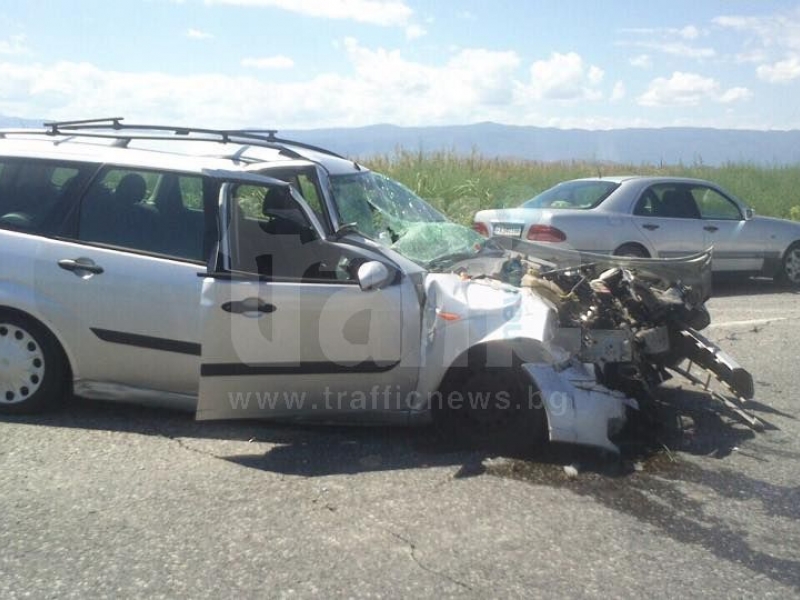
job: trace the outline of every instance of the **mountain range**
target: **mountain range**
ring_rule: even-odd
[[[475,152],[483,156],[544,161],[587,161],[639,165],[702,164],[716,166],[726,163],[752,163],[760,165],[784,165],[800,163],[800,130],[782,131],[728,130],[705,128],[670,128],[597,130],[563,129],[505,125],[493,123],[481,123],[472,125],[425,127],[401,127],[390,125],[377,125],[355,128],[280,131],[278,135],[325,147],[347,156],[364,157],[380,154],[393,154],[399,149],[425,153],[443,150],[463,154]]]
[[[726,163],[749,163],[767,166],[780,166],[800,163],[800,130],[777,131],[695,128],[652,128],[601,130],[562,129],[506,125],[487,122],[468,125],[405,127],[383,124],[362,127],[296,130],[280,130],[278,135],[326,148],[346,156],[364,158],[377,155],[391,155],[400,150],[427,153],[443,151],[465,154],[476,153],[486,157],[510,158],[543,161],[585,161],[637,165],[702,164],[716,166]],[[43,121],[0,116],[0,127],[39,127]]]

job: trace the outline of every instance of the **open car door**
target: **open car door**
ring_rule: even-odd
[[[370,261],[369,252],[351,245],[323,239],[318,221],[296,192],[286,184],[259,175],[223,183],[220,198],[220,245],[216,263],[203,280],[201,301],[202,335],[202,360],[197,419],[312,416],[325,419],[351,412],[404,411],[404,394],[416,384],[416,371],[402,368],[404,312],[413,316],[416,312],[403,310],[405,279],[395,268],[393,280],[379,289],[361,290],[357,275],[359,266]]]

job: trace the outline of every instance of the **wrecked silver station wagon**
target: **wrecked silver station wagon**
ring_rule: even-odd
[[[44,130],[0,132],[0,372],[0,409],[10,413],[39,410],[60,402],[70,390],[85,397],[152,403],[195,410],[198,419],[300,418],[328,421],[405,423],[435,420],[450,434],[475,442],[509,442],[519,446],[547,439],[616,450],[613,440],[631,410],[648,410],[658,385],[676,371],[698,382],[691,365],[705,370],[726,386],[715,395],[736,410],[753,393],[751,376],[697,331],[707,325],[708,254],[685,260],[639,260],[577,254],[507,239],[486,239],[467,228],[451,222],[402,185],[328,151],[279,138],[275,132],[229,131],[126,124],[115,119],[48,124]]]

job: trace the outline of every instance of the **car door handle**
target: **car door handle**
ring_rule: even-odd
[[[58,261],[58,266],[63,269],[77,273],[81,272],[85,272],[93,274],[100,274],[104,272],[104,269],[89,258],[79,258],[75,259],[62,259]]]
[[[653,231],[659,228],[661,226],[654,224],[646,224],[642,225],[643,228],[648,230]]]
[[[717,226],[709,225],[703,228],[705,231],[714,232],[718,231],[719,228]]]
[[[274,312],[278,309],[275,305],[264,302],[259,298],[252,297],[239,301],[234,301],[226,302],[220,306],[224,311],[235,314],[259,313],[264,314],[269,314]]]

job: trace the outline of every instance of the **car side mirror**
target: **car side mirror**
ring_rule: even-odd
[[[377,261],[368,261],[359,267],[357,273],[358,283],[363,291],[369,291],[381,289],[390,283],[394,278],[394,272],[381,262]]]
[[[747,207],[745,210],[745,220],[750,220],[754,217],[755,213],[754,209]]]

